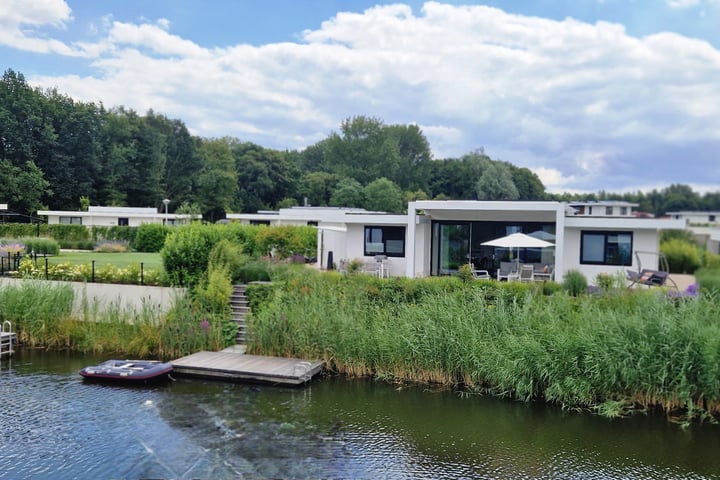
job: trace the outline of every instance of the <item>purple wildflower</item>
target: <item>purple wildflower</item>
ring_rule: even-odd
[[[200,322],[200,327],[205,334],[207,334],[210,328],[210,323],[206,318],[202,318],[204,319]]]

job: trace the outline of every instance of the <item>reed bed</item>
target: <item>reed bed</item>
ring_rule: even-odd
[[[636,410],[658,410],[684,418],[717,418],[720,414],[720,310],[713,297],[671,298],[659,289],[640,291],[617,291],[573,297],[561,292],[546,296],[541,285],[498,284],[491,282],[464,283],[457,279],[381,280],[361,275],[345,277],[331,274],[291,278],[274,290],[274,296],[252,315],[250,350],[256,353],[321,358],[337,371],[349,375],[369,375],[392,381],[428,382],[460,387],[467,392],[488,393],[527,401],[542,400],[571,408],[593,409],[606,416],[617,416]]]
[[[226,347],[228,338],[234,338],[234,324],[222,315],[207,314],[188,295],[175,299],[175,304],[169,312],[162,312],[156,307],[146,304],[139,308],[124,306],[115,303],[100,306],[96,303],[84,301],[79,313],[73,313],[74,294],[72,286],[28,280],[18,285],[4,285],[0,290],[0,321],[10,320],[18,336],[18,342],[26,347],[74,351],[84,353],[115,355],[139,358],[159,358],[167,360],[202,350],[218,350]]]

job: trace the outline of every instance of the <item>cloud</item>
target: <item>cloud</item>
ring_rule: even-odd
[[[27,2],[19,0],[6,0],[0,3],[0,45],[11,47],[23,51],[46,54],[55,53],[65,56],[77,56],[79,53],[58,40],[44,38],[43,33],[38,30],[45,26],[63,29],[68,22],[72,20],[71,11],[67,4],[62,0],[38,0],[31,2]]]
[[[720,174],[714,152],[720,150],[720,119],[714,109],[720,102],[720,52],[706,42],[668,32],[633,38],[621,24],[604,22],[592,24],[568,18],[562,21],[512,14],[486,6],[455,6],[429,1],[416,13],[407,5],[376,6],[361,13],[340,12],[315,29],[302,31],[298,41],[255,46],[239,42],[217,48],[204,48],[192,40],[172,33],[172,23],[165,18],[134,23],[111,21],[99,27],[97,41],[67,45],[19,30],[21,25],[65,27],[71,20],[71,12],[58,8],[67,4],[47,1],[57,11],[14,18],[3,8],[0,20],[15,27],[14,48],[53,51],[60,55],[84,55],[91,58],[90,75],[32,76],[34,84],[56,87],[74,98],[130,107],[144,113],[148,108],[183,120],[195,134],[211,137],[228,135],[274,148],[302,148],[325,137],[353,114],[376,116],[388,123],[418,123],[426,134],[437,158],[459,156],[482,146],[489,155],[535,171],[548,186],[557,190],[618,190],[663,183],[700,183],[720,186]]]

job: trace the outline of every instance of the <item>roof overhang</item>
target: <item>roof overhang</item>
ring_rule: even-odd
[[[685,228],[685,220],[663,219],[644,218],[590,217],[567,217],[565,220],[565,228],[572,228],[610,229],[623,230],[660,230],[681,229]]]

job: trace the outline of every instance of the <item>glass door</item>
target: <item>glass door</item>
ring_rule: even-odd
[[[433,223],[433,245],[431,263],[431,275],[448,275],[456,273],[461,265],[468,263],[468,259],[470,242],[470,222],[442,223]]]

